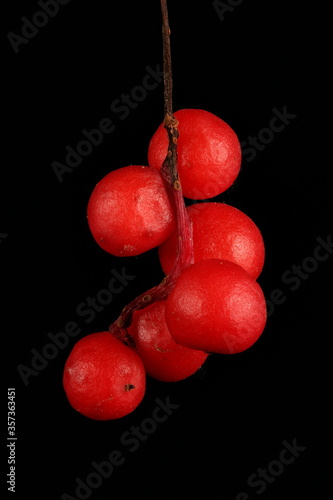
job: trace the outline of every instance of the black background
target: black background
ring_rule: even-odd
[[[212,1],[169,0],[174,81],[174,110],[188,107],[208,109],[230,123],[242,142],[268,127],[276,109],[293,115],[288,124],[257,152],[252,162],[245,158],[236,184],[215,200],[227,202],[248,214],[262,230],[268,256],[259,281],[268,300],[273,290],[280,290],[280,303],[272,307],[264,334],[251,350],[235,356],[212,355],[198,373],[183,382],[167,384],[149,380],[145,399],[133,413],[117,421],[94,422],[76,413],[66,401],[61,380],[64,363],[78,337],[106,329],[130,300],[161,280],[162,274],[155,249],[136,258],[116,258],[104,253],[93,241],[86,224],[86,205],[93,187],[108,171],[131,164],[146,164],[149,139],[163,118],[163,84],[159,85],[123,119],[109,108],[114,101],[143,83],[147,66],[154,69],[162,63],[161,20],[158,0],[141,2],[72,1],[15,52],[7,36],[10,31],[21,36],[24,15],[29,21],[40,8],[36,1],[2,1],[1,27],[2,133],[0,191],[1,332],[4,343],[2,357],[7,387],[16,387],[16,498],[59,499],[64,492],[75,497],[76,477],[84,481],[93,470],[92,463],[105,461],[114,448],[120,450],[126,461],[88,497],[94,499],[118,498],[122,494],[144,494],[146,498],[157,498],[163,494],[198,498],[201,490],[209,498],[235,500],[240,492],[247,492],[250,499],[313,498],[324,498],[330,491],[326,452],[330,453],[328,415],[328,356],[332,331],[330,277],[332,256],[321,262],[311,260],[319,238],[326,241],[332,233],[330,202],[331,141],[330,20],[328,6],[295,0],[285,1],[245,0],[219,17]],[[82,130],[96,128],[103,118],[111,118],[116,128],[59,183],[51,164],[55,161],[65,163],[66,145],[74,148],[83,139]],[[40,353],[50,341],[47,334],[61,332],[69,321],[76,321],[82,332],[24,384],[17,365],[31,366],[32,348]],[[77,312],[78,305],[107,286],[112,268],[120,272],[125,265],[126,273],[136,277],[88,324]],[[249,476],[278,458],[285,440],[306,448],[261,494],[247,483]],[[151,417],[158,398],[179,406],[132,452],[120,442],[121,436]],[[286,283],[281,277],[295,265],[304,270],[298,282]],[[303,266],[313,264],[313,272],[306,272]],[[4,420],[2,448],[6,448]],[[9,466],[2,467],[2,482]]]

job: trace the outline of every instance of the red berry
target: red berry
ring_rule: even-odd
[[[133,256],[138,255],[159,245],[169,236],[175,226],[171,204],[162,178],[157,170],[146,166],[132,165],[115,170],[106,175],[95,187],[89,200],[87,212],[88,222],[93,237],[104,250],[116,256]]]
[[[252,220],[240,210],[226,204],[214,202],[204,202],[187,207],[188,214],[193,224],[193,238],[194,262],[210,259],[219,259],[232,261],[245,269],[256,280],[263,269],[265,255],[265,249],[261,232]],[[165,274],[169,274],[176,259],[177,251],[177,234],[174,230],[169,238],[159,247],[159,256],[162,268]]]
[[[178,279],[166,303],[166,308],[165,312],[167,324],[171,334],[175,341],[194,349],[224,354],[239,353],[251,347],[258,339],[263,331],[266,321],[266,305],[264,296],[260,286],[243,268],[234,263],[216,259],[200,261],[185,269]]]
[[[146,377],[144,366],[138,354],[108,332],[101,332],[88,335],[76,343],[66,362],[63,377],[63,384],[68,400],[75,410],[88,417],[97,420],[117,419],[131,413],[143,399],[145,393]]]
[[[133,321],[128,331],[135,341],[137,351],[144,363],[147,374],[158,380],[166,382],[173,382],[182,380],[194,374],[203,364],[208,356],[208,354],[201,351],[190,349],[175,342],[171,336],[166,324],[165,315],[165,301],[159,301],[148,306],[144,309],[136,311],[133,316]]]
[[[237,135],[229,125],[217,116],[207,111],[199,109],[183,109],[173,113],[178,122],[179,136],[177,149],[178,153],[178,169],[184,197],[194,199],[208,199],[216,196],[228,189],[234,182],[240,170],[241,162],[241,147]],[[164,124],[161,124],[152,137],[148,149],[148,164],[159,170],[167,154],[168,144],[168,139]]]

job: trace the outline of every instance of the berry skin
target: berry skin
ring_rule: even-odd
[[[167,382],[174,382],[182,380],[194,374],[203,364],[208,356],[208,354],[201,351],[190,349],[175,342],[171,336],[166,324],[165,315],[165,301],[158,301],[134,313],[132,323],[128,329],[128,333],[133,337],[136,345],[136,349],[144,364],[147,374],[160,381]]]
[[[177,146],[178,154],[178,170],[184,196],[191,199],[206,199],[214,197],[222,193],[233,184],[240,171],[242,153],[240,143],[236,134],[230,126],[219,117],[207,111],[199,109],[183,109],[173,113],[178,122],[179,137]],[[148,149],[148,164],[159,170],[167,154],[168,144],[167,133],[162,123],[152,137]]]
[[[260,286],[243,268],[232,262],[216,259],[198,261],[185,269],[178,279],[167,300],[165,313],[167,324],[174,341],[192,348],[214,353],[227,354],[239,353],[249,348],[257,341],[264,329],[266,321],[266,302]]]
[[[162,178],[157,170],[147,166],[131,165],[113,171],[106,175],[95,187],[90,197],[87,210],[88,225],[94,238],[101,248],[115,256],[133,256],[141,254],[161,244],[171,233],[175,225],[172,207]]]
[[[260,274],[264,265],[265,253],[264,242],[260,230],[250,218],[241,211],[227,204],[214,202],[205,202],[186,207],[188,214],[193,224],[193,238],[194,262],[210,259],[217,259],[228,260],[241,266],[256,280]],[[175,230],[170,236],[158,249],[161,266],[165,274],[169,274],[176,259],[177,251],[177,234]]]
[[[144,398],[146,384],[146,375],[143,363],[137,353],[106,331],[87,335],[77,342],[66,361],[63,377],[63,386],[68,399],[73,408],[86,417],[97,420],[107,420],[120,418],[132,412]]]

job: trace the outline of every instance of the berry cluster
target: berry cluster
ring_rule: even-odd
[[[206,201],[186,206],[185,199],[208,200],[222,193],[232,185],[239,174],[241,163],[241,148],[236,133],[222,119],[207,111],[196,109],[182,109],[166,117],[149,142],[147,166],[133,165],[120,168],[107,174],[94,188],[88,203],[87,216],[91,234],[102,249],[117,257],[138,255],[156,247],[165,278],[161,283],[138,297],[124,308],[118,319],[105,331],[88,335],[77,342],[67,360],[64,371],[63,384],[70,404],[83,415],[98,420],[114,419],[129,414],[139,405],[145,394],[147,375],[163,382],[176,382],[193,375],[203,364],[211,353],[226,354],[240,353],[252,346],[263,332],[266,321],[266,304],[263,292],[257,281],[264,265],[265,249],[261,233],[253,221],[237,208],[216,201]]]

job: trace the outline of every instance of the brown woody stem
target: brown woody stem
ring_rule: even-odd
[[[125,307],[116,321],[109,327],[109,331],[128,344],[133,346],[133,340],[128,335],[126,329],[131,323],[134,311],[144,308],[157,301],[166,300],[183,269],[193,263],[193,253],[192,226],[186,210],[177,168],[177,146],[179,134],[177,121],[173,114],[172,103],[172,95],[173,85],[170,40],[170,31],[167,4],[167,0],[161,0],[162,22],[163,56],[164,86],[164,126],[167,132],[169,141],[167,154],[160,171],[163,178],[174,210],[178,239],[178,245],[177,258],[173,270],[156,286],[140,295]]]

